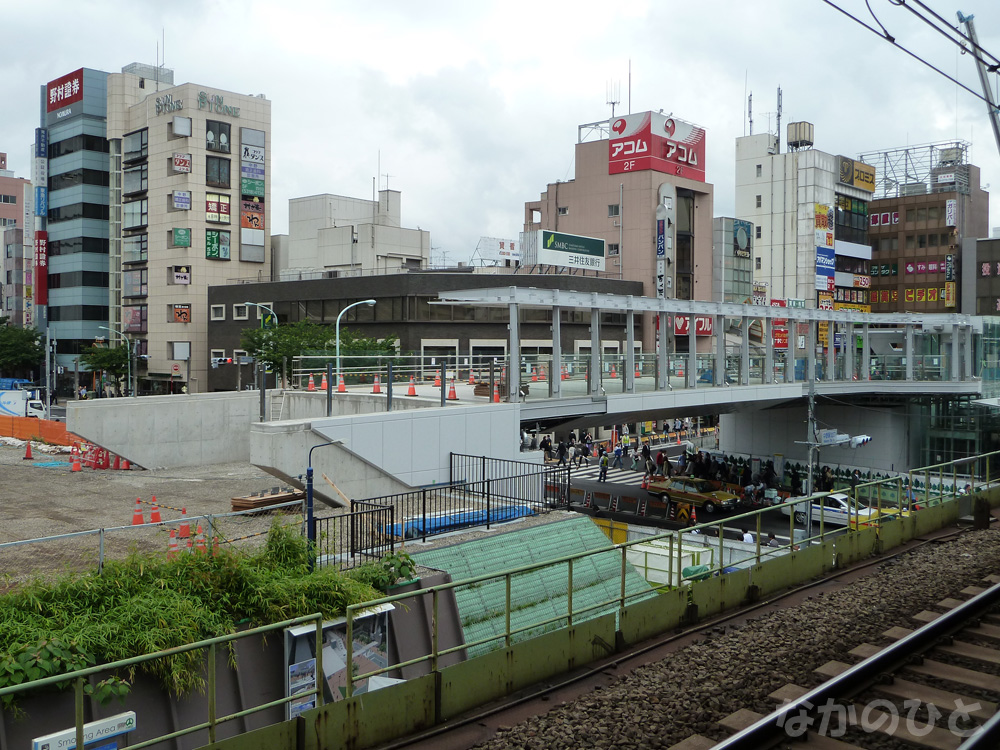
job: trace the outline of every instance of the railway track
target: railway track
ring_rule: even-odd
[[[696,734],[672,746],[669,750],[759,750],[789,746],[838,750],[853,748],[929,748],[933,750],[995,750],[1000,747],[1000,718],[996,703],[1000,695],[1000,576],[992,575],[982,585],[965,587],[957,597],[940,600],[934,610],[921,611],[913,617],[913,627],[892,627],[882,634],[891,643],[884,647],[864,642],[849,652],[858,662],[829,661],[814,671],[826,681],[811,689],[790,683],[768,695],[779,706],[767,716],[743,708],[719,721],[718,726],[736,733],[722,742]]]

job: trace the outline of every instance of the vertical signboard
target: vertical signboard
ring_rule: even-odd
[[[957,226],[957,199],[950,199],[946,201],[946,209],[945,214],[946,222],[946,226],[953,227]]]
[[[834,229],[833,210],[831,206],[824,204],[814,204],[814,220],[816,255],[815,289],[822,292],[833,291],[835,275]]]
[[[36,231],[34,245],[34,264],[35,268],[34,289],[34,299],[36,305],[47,305],[47,231]]]
[[[788,318],[775,318],[772,322],[772,345],[775,350],[783,350],[788,348]],[[786,300],[782,299],[772,299],[770,303],[771,307],[779,307],[783,308],[788,306]]]

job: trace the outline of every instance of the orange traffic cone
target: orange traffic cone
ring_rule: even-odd
[[[414,378],[411,374],[408,390],[406,396],[416,396],[417,394],[415,388],[415,383]]]
[[[440,387],[442,383],[440,374],[440,370],[437,370],[436,373],[435,380],[433,384],[436,387]]]
[[[80,454],[77,454],[72,457],[71,472],[80,472],[82,471]]]
[[[219,553],[219,549],[220,549],[218,536],[213,536],[212,556],[217,556]]]
[[[129,471],[130,469],[130,463],[127,458],[123,458],[122,461],[121,466],[121,470],[125,471]]]
[[[611,379],[616,379],[617,377],[617,373],[615,364],[612,363],[611,367],[610,376]]]
[[[200,554],[204,554],[208,552],[202,527],[199,523],[197,527],[197,531],[195,545],[195,551]]]
[[[324,391],[328,390],[329,384],[327,378],[325,373],[324,373],[321,380],[320,385],[320,389]]]
[[[697,525],[697,518],[696,509],[693,505],[691,508],[691,524],[693,525]]]
[[[106,449],[102,449],[100,456],[100,463],[98,468],[102,470],[108,470],[110,467],[109,453]]]
[[[113,463],[111,467],[112,470],[120,470],[120,458],[116,453],[115,456]]]
[[[26,443],[26,451],[24,457],[23,455],[23,460],[33,460],[31,441],[29,439]]]
[[[170,529],[167,557],[168,560],[175,559],[178,553],[178,545],[176,533],[176,530]]]
[[[346,393],[347,391],[345,381],[342,373],[338,379],[337,392],[340,393]]]
[[[71,447],[71,456],[76,456],[80,454],[79,446],[77,443],[73,443]]]
[[[150,523],[159,523],[162,521],[159,509],[157,503],[155,495],[152,495],[151,504],[152,506],[150,516]]]
[[[186,552],[189,554],[193,554],[194,548],[194,543],[192,538],[188,537],[186,545]]]
[[[540,369],[540,373],[539,378],[543,381],[547,380],[547,372],[544,366],[543,365]]]
[[[132,524],[133,526],[144,525],[145,523],[141,502],[140,498],[137,498],[133,515]]]
[[[473,371],[470,366],[468,384],[471,385],[475,385],[475,380],[474,376]]]
[[[447,398],[447,400],[459,400],[456,392],[455,380],[453,377]]]
[[[381,394],[380,382],[380,378],[379,374],[375,374],[374,379],[373,388],[371,392],[373,394]]]
[[[642,375],[640,367],[637,363],[634,376],[636,379],[640,379]]]
[[[315,383],[314,379],[313,374],[310,373],[308,380],[308,384],[307,389],[309,391],[315,391],[316,389]]]
[[[532,367],[531,380],[533,382],[537,382],[538,380],[538,376],[536,368],[534,366]]]
[[[565,365],[562,367],[561,380],[565,380],[569,379],[569,376],[568,369]]]
[[[492,396],[493,403],[500,403],[499,385],[496,381],[494,384],[493,397]]]
[[[681,434],[679,430],[676,434],[677,436],[677,445],[680,445],[681,443]]]
[[[190,525],[186,518],[186,508],[182,508],[182,515],[178,532],[178,535],[182,540],[190,538]]]

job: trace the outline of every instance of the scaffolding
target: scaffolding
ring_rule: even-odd
[[[962,140],[953,140],[859,154],[859,160],[874,167],[876,171],[876,187],[873,199],[892,198],[947,192],[970,193],[969,169],[968,155],[972,144]]]

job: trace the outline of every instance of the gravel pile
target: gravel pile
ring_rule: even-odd
[[[555,707],[550,713],[501,730],[493,739],[476,747],[498,750],[502,748],[667,748],[695,733],[722,740],[727,734],[715,726],[717,721],[744,707],[765,714],[776,706],[765,696],[789,682],[810,688],[820,682],[811,671],[832,659],[853,663],[847,651],[862,642],[885,643],[880,634],[891,626],[905,624],[907,618],[1000,569],[1000,530],[969,532],[952,542],[925,545],[879,567],[863,579],[828,594],[815,596],[799,606],[766,614],[739,627],[718,627],[701,641],[657,663],[641,667],[606,688]],[[894,742],[871,735],[861,737],[864,747],[897,748]]]

